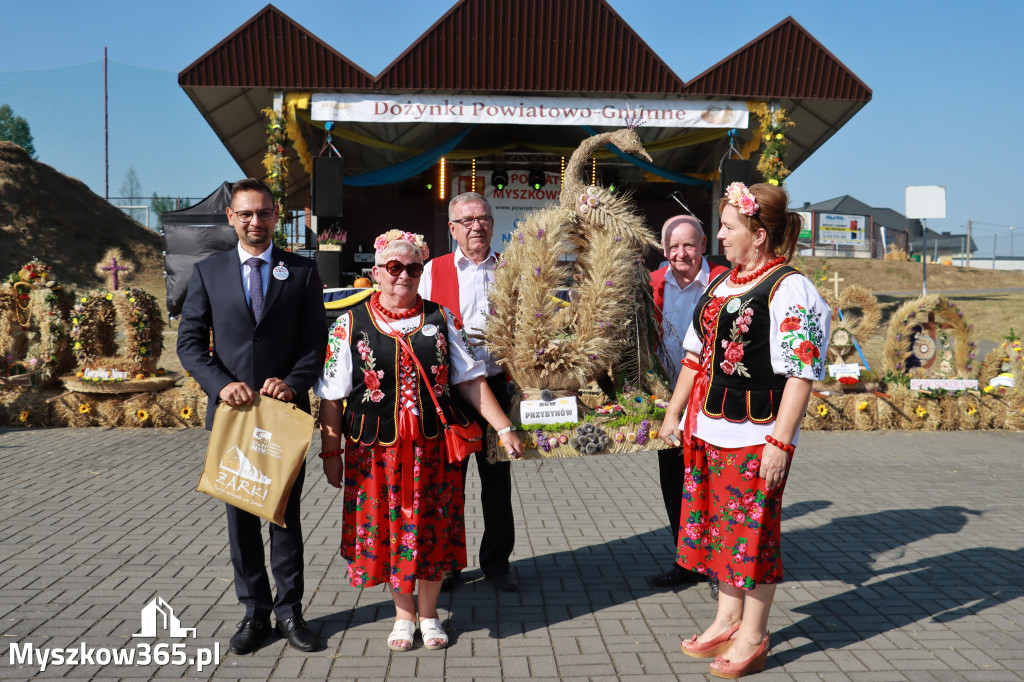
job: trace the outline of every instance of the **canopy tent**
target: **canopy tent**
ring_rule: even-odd
[[[210,256],[235,247],[238,240],[236,233],[228,222],[226,211],[231,199],[231,184],[225,181],[220,187],[196,205],[181,210],[164,213],[162,220],[164,235],[164,256],[168,314],[172,317],[179,315],[184,301],[194,264]]]

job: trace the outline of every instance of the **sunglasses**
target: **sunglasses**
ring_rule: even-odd
[[[421,263],[411,263],[407,265],[397,260],[392,260],[384,265],[384,269],[392,276],[397,278],[404,271],[408,272],[409,276],[413,278],[417,278],[421,276],[424,270],[424,265]]]

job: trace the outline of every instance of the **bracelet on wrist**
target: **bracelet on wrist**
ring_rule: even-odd
[[[323,451],[319,453],[319,457],[324,460],[333,458],[341,456],[344,452],[344,450],[340,449],[328,451]]]
[[[765,435],[765,441],[770,444],[775,446],[784,451],[790,454],[794,453],[795,449],[795,445],[791,444],[785,444],[770,435]]]
[[[506,433],[514,431],[514,426],[510,425],[510,426],[497,430],[496,433],[499,438]]]

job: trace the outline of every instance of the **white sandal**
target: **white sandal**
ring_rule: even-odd
[[[424,644],[425,648],[433,650],[447,648],[449,639],[438,618],[420,618],[420,631]],[[440,644],[431,644],[430,641],[441,642]]]
[[[416,630],[416,625],[412,620],[400,619],[396,619],[393,629],[388,638],[388,648],[395,651],[407,651],[412,648]]]

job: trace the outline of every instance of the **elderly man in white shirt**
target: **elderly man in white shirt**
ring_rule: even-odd
[[[667,219],[662,228],[662,248],[668,264],[650,275],[656,311],[663,329],[657,354],[669,376],[670,386],[674,386],[681,371],[681,363],[684,356],[683,338],[691,322],[696,303],[713,276],[727,269],[722,266],[711,266],[703,256],[707,239],[699,220],[691,215],[678,215]],[[684,463],[681,447],[659,450],[659,474],[662,492],[674,544],[678,538],[684,479]],[[672,567],[664,573],[649,577],[649,582],[656,587],[669,587],[697,582],[705,578],[674,564],[674,554]]]
[[[445,306],[456,314],[468,333],[483,332],[489,307],[488,294],[493,284],[497,256],[491,248],[494,221],[491,207],[483,196],[474,192],[466,192],[453,198],[449,205],[449,230],[458,245],[454,253],[434,258],[428,262],[420,281],[419,292],[422,297]],[[513,550],[515,538],[514,520],[511,499],[511,462],[488,463],[486,451],[475,455],[481,482],[481,503],[484,519],[484,531],[480,545],[480,566],[485,576],[499,591],[515,592],[519,584],[511,573],[509,560]],[[509,385],[504,372],[484,348],[476,347],[475,352],[482,356],[486,366],[487,382],[505,413],[510,410]],[[459,574],[446,576],[441,589],[448,592],[458,584]],[[464,481],[468,470],[468,458],[463,464]],[[488,424],[480,423],[485,430]]]

